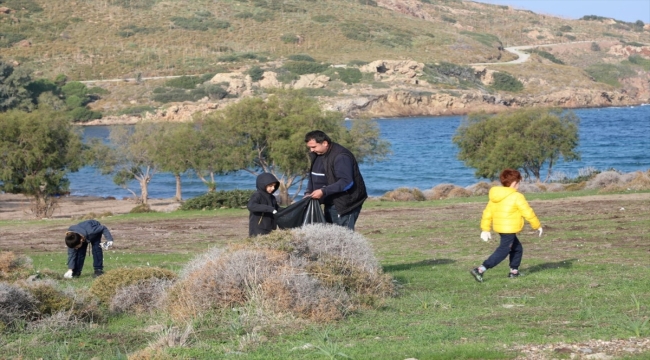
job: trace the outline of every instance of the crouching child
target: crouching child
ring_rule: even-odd
[[[110,248],[113,243],[113,238],[108,228],[104,226],[96,220],[87,220],[74,225],[70,226],[65,235],[65,242],[68,248],[68,262],[67,260],[68,271],[64,274],[64,278],[76,278],[80,276],[84,265],[88,244],[92,246],[92,251],[94,272],[93,277],[95,277],[103,275],[103,251],[101,243],[102,235],[105,237],[104,249]]]

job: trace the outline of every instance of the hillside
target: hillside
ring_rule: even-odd
[[[194,111],[210,111],[244,96],[263,96],[277,87],[300,88],[321,100],[325,108],[342,111],[348,116],[389,116],[463,114],[475,110],[498,111],[512,107],[535,106],[589,107],[631,105],[650,102],[650,26],[595,17],[584,20],[571,20],[500,6],[457,0],[250,0],[189,1],[169,0],[90,0],[82,1],[0,0],[0,42],[2,60],[34,70],[35,77],[53,78],[60,74],[107,90],[92,106],[113,121],[119,114],[138,115],[148,109],[150,117],[186,120]],[[201,80],[187,90],[177,91],[166,76],[196,75]],[[529,60],[521,64],[497,64],[518,58],[506,48],[513,46],[534,46]],[[495,86],[495,73],[511,75],[523,85],[522,89]]]

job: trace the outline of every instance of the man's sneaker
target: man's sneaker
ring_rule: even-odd
[[[101,270],[95,270],[93,276],[95,278],[96,278],[103,275],[105,273]]]
[[[516,278],[522,275],[520,272],[510,272],[508,276],[508,278]]]
[[[470,270],[471,275],[479,282],[483,282],[482,273],[478,271],[480,270],[477,268],[473,268],[475,269]]]

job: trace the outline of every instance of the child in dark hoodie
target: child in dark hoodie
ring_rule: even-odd
[[[268,234],[277,227],[274,215],[280,209],[273,193],[279,188],[279,182],[273,174],[269,173],[261,173],[256,180],[256,187],[257,191],[252,195],[248,202],[247,207],[249,211],[249,237]]]

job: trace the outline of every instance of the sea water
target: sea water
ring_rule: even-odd
[[[415,188],[425,190],[444,183],[466,186],[485,180],[474,177],[474,169],[467,167],[457,159],[458,149],[452,142],[452,137],[465,117],[459,116],[444,117],[420,117],[376,119],[382,138],[390,142],[392,154],[385,161],[359,165],[370,196],[382,196],[385,192],[401,187]],[[552,170],[570,177],[577,177],[581,169],[591,168],[601,171],[611,169],[626,172],[650,169],[650,106],[586,109],[573,110],[580,119],[578,151],[582,160],[569,162],[559,161]],[[101,175],[94,167],[85,167],[78,172],[69,174],[71,195],[123,198],[133,196],[130,192],[114,184],[110,176]],[[255,189],[255,176],[244,170],[235,173],[216,177],[217,190]],[[175,194],[175,179],[170,173],[155,173],[149,185],[149,198],[172,198]],[[190,172],[182,176],[182,191],[184,199],[204,194],[207,188],[203,182]],[[86,140],[93,137],[108,138],[111,126],[84,127],[83,134]],[[139,185],[135,181],[129,184],[129,188],[139,194]],[[542,177],[547,172],[543,168]],[[289,190],[296,191],[297,187]]]

